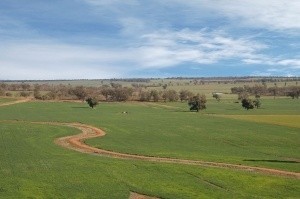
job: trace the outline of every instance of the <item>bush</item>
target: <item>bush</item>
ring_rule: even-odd
[[[5,91],[1,89],[0,90],[0,96],[4,96],[5,95]]]
[[[248,110],[251,109],[255,108],[254,107],[254,104],[252,100],[248,98],[244,98],[243,100],[242,98],[242,107],[243,107]]]
[[[32,94],[29,92],[22,91],[21,93],[20,91],[20,96],[23,97],[28,97]]]
[[[94,108],[97,104],[98,106],[98,100],[96,98],[92,98],[90,97],[86,99],[86,101],[91,108]]]
[[[7,92],[5,95],[8,97],[12,97],[14,95],[11,93]]]
[[[205,95],[201,95],[201,97],[198,93],[198,95],[191,98],[190,99],[188,103],[188,104],[190,107],[190,111],[196,110],[198,113],[199,111],[200,110],[206,109],[206,97]]]

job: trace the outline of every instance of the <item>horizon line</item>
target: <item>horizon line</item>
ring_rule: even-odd
[[[49,79],[0,79],[0,82],[18,82],[43,81],[83,81],[81,80],[90,81],[95,81],[112,80],[146,80],[165,79],[211,79],[216,78],[214,79],[227,78],[225,79],[233,78],[235,79],[240,78],[244,79],[255,78],[284,78],[291,79],[296,78],[296,79],[300,78],[300,76],[277,76],[273,75],[269,76],[255,76],[251,75],[247,76],[246,75],[244,76],[187,76],[167,77],[144,77],[124,78],[102,78],[104,79],[98,78],[85,78],[79,79],[81,78],[75,79]]]

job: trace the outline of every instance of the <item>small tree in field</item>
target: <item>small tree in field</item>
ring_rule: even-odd
[[[188,103],[188,104],[190,107],[190,111],[196,110],[195,111],[199,112],[199,110],[207,109],[206,108],[206,99],[205,95],[201,95],[201,97],[198,93],[198,95],[191,98],[190,99]]]
[[[98,105],[98,103],[97,99],[89,97],[89,98],[86,99],[86,101],[91,108],[93,108]]]
[[[242,98],[242,107],[243,107],[248,110],[251,109],[255,108],[254,107],[254,104],[252,100],[248,98],[244,98],[243,100]]]

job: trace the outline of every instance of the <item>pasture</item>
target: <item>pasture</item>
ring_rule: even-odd
[[[29,122],[74,122],[88,124],[102,129],[107,133],[104,137],[91,139],[84,141],[89,145],[108,150],[131,154],[136,154],[149,156],[220,162],[263,167],[295,172],[300,172],[299,166],[300,154],[299,142],[300,138],[299,125],[300,101],[289,99],[262,99],[262,108],[246,111],[238,104],[229,99],[224,99],[219,102],[210,99],[207,104],[208,109],[200,113],[190,112],[186,103],[102,103],[94,109],[90,109],[85,103],[57,102],[30,102],[0,107],[0,198],[128,198],[131,191],[161,198],[300,198],[300,186],[299,179],[225,168],[215,168],[198,166],[148,162],[140,160],[122,160],[95,155],[85,154],[60,147],[53,142],[56,138],[79,133],[79,130],[68,127],[39,124],[34,124]],[[129,114],[122,114],[125,110]]]
[[[3,104],[10,102],[12,102],[16,100],[15,98],[0,98],[0,105]]]

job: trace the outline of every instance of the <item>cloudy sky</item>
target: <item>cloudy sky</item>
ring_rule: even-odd
[[[216,76],[261,75],[300,76],[300,0],[156,0],[0,0],[0,80],[9,79],[80,79],[103,78],[195,76]]]

